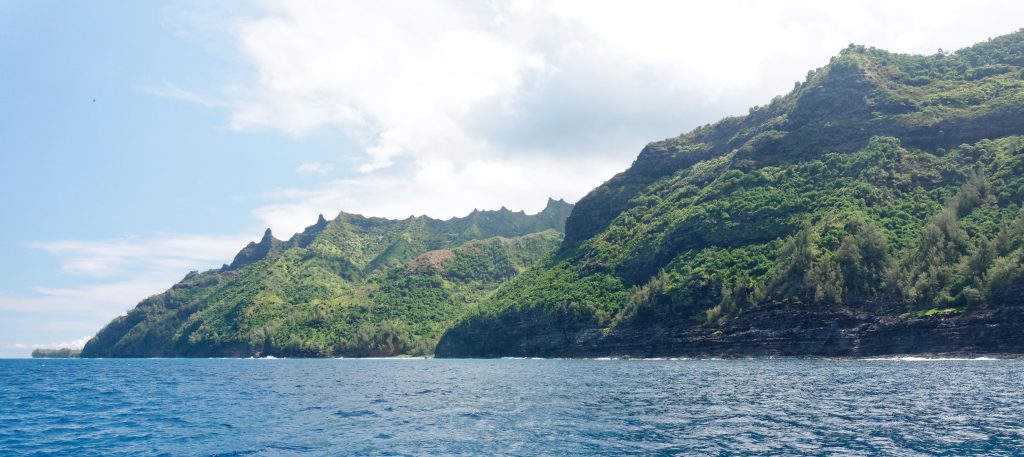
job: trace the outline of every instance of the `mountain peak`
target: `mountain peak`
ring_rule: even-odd
[[[251,242],[237,254],[232,262],[225,270],[233,270],[252,263],[267,257],[275,255],[284,243],[274,237],[271,229],[267,227],[259,243]]]
[[[569,206],[569,207],[573,206],[562,198],[556,199],[549,197],[545,206],[545,210],[555,208],[559,208]]]

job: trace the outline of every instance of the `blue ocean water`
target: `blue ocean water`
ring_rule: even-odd
[[[1004,455],[1024,454],[1024,360],[909,361],[905,360],[189,360],[70,360],[0,360],[0,455],[445,455],[766,454],[931,455],[935,454]]]

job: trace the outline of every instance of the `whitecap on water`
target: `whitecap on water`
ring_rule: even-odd
[[[893,357],[866,358],[860,360],[873,361],[895,361],[918,362],[930,362],[953,361],[996,361],[1001,359],[986,356],[972,358],[964,357],[934,357],[912,356],[895,356]]]

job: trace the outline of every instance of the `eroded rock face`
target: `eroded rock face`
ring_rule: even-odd
[[[778,308],[751,312],[719,329],[701,326],[644,325],[624,327],[605,332],[583,318],[570,316],[536,316],[518,319],[514,335],[491,334],[487,343],[481,344],[472,331],[464,333],[451,332],[443,338],[436,355],[440,357],[487,357],[510,356],[559,357],[590,357],[611,356],[634,357],[863,357],[899,355],[1024,355],[1024,309],[1014,308],[981,311],[968,314],[938,314],[930,316],[872,315],[869,311],[844,308],[837,310]]]
[[[661,328],[642,330],[622,329],[590,347],[593,351],[643,356],[739,357],[800,356],[854,357],[891,355],[1010,354],[1024,353],[1024,341],[1020,337],[1024,328],[1024,313],[1014,310],[988,311],[965,315],[916,317],[878,316],[849,310],[831,311],[780,309],[751,312],[717,332],[704,328]]]
[[[449,263],[455,259],[454,253],[451,250],[443,249],[439,250],[430,251],[421,255],[409,263],[406,268],[406,272],[414,274],[437,273],[443,273],[445,270],[445,264]]]

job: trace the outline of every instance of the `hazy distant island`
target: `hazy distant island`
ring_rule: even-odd
[[[143,300],[134,310],[110,323],[84,346],[82,357],[333,356],[436,355],[440,357],[557,356],[860,356],[894,354],[1024,354],[1024,83],[1024,30],[951,53],[909,55],[852,45],[766,105],[645,147],[630,167],[587,194],[575,205],[552,200],[539,215],[486,210],[446,221],[420,217],[398,221],[347,214],[318,222],[285,242],[268,232],[221,269],[190,274],[166,292]]]
[[[61,348],[57,349],[45,349],[37,348],[32,351],[31,356],[33,358],[77,358],[81,356],[82,351],[78,349]]]

